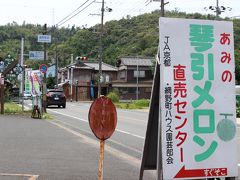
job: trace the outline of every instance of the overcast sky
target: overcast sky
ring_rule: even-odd
[[[101,8],[101,0],[85,0],[0,0],[0,25],[4,25],[11,22],[15,21],[20,25],[24,22],[34,24],[42,24],[47,23],[49,27],[58,23],[61,26],[71,26],[75,24],[75,26],[85,26],[90,27],[96,24],[101,22],[101,18],[100,14]],[[160,2],[153,2],[149,4],[147,3],[151,0],[105,0],[105,7],[108,7],[112,9],[112,12],[105,12],[104,22],[114,19],[118,20],[129,15],[134,16],[138,15],[158,9],[160,9]],[[192,12],[196,12],[204,14],[214,14],[214,12],[210,10],[205,10],[210,6],[216,6],[216,0],[168,0],[169,4],[165,5],[165,9],[169,10],[173,10],[177,7],[177,10],[186,12],[190,13]],[[222,17],[229,16],[227,17],[240,16],[240,0],[219,0],[219,6],[229,7],[226,12],[222,13]],[[79,8],[73,15],[81,11],[79,14],[72,18],[68,21],[66,23],[62,24],[61,20],[77,9]],[[230,8],[232,8],[230,12]]]

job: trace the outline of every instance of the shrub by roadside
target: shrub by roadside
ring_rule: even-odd
[[[106,96],[109,98],[110,98],[117,108],[126,109],[141,109],[148,108],[150,103],[150,100],[144,99],[136,100],[129,102],[125,103],[121,102],[119,102],[119,95],[117,91],[113,91],[111,92]]]
[[[119,94],[117,92],[113,91],[114,92],[111,92],[106,96],[111,99],[113,103],[118,103],[119,101]]]

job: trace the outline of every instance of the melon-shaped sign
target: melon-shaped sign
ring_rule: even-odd
[[[115,130],[117,123],[117,115],[115,106],[112,102],[111,99],[104,96],[97,98],[92,104],[90,108],[88,117],[89,121],[89,124],[92,131],[97,138],[101,140],[105,140],[109,138],[113,133]]]

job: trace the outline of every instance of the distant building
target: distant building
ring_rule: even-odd
[[[151,95],[152,84],[153,80],[153,74],[152,70],[154,66],[154,58],[123,57],[118,59],[116,63],[116,67],[110,65],[102,62],[102,77],[101,89],[102,95],[107,95],[110,91],[114,89],[118,91],[120,96],[120,100],[132,100],[144,98],[149,99]],[[77,100],[87,100],[96,99],[98,90],[99,70],[99,62],[95,61],[79,60],[74,63],[68,65],[67,67],[60,69],[59,80],[60,83],[59,86],[62,86],[68,99]],[[138,94],[136,93],[138,88]]]
[[[98,88],[97,84],[99,77],[99,62],[95,61],[86,61],[78,60],[78,61],[72,64],[71,64],[64,68],[60,69],[60,81],[58,82],[62,82],[59,85],[64,87],[65,93],[68,99],[79,100],[88,100],[93,99],[97,97]],[[117,68],[108,64],[104,63],[102,63],[102,71],[103,81],[101,87],[102,93],[103,95],[107,95],[111,87],[111,82],[117,78]],[[72,71],[72,76],[71,74]]]
[[[133,99],[134,100],[138,98],[139,99],[144,98],[149,99],[151,95],[151,92],[153,80],[153,71],[154,63],[155,59],[153,58],[127,57],[121,57],[116,63],[116,65],[118,69],[117,76],[117,80],[112,81],[112,88],[118,89],[120,95],[120,99],[125,100]],[[138,90],[138,95],[137,92],[137,88]]]

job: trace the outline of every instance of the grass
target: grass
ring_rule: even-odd
[[[19,104],[11,102],[6,102],[8,103],[4,103],[4,113],[7,114],[12,114],[25,115],[31,117],[32,110],[30,109],[31,110],[26,110],[22,111],[22,106],[19,105]],[[51,115],[47,113],[43,113],[42,118],[43,119],[52,119]]]
[[[139,99],[141,100],[136,100],[129,103],[117,102],[119,103],[114,103],[117,108],[126,109],[145,109],[149,108],[149,105],[150,101],[145,99]]]
[[[4,103],[4,113],[9,114],[22,114],[23,112],[22,111],[22,107],[15,103],[14,103],[6,102],[8,103]]]

